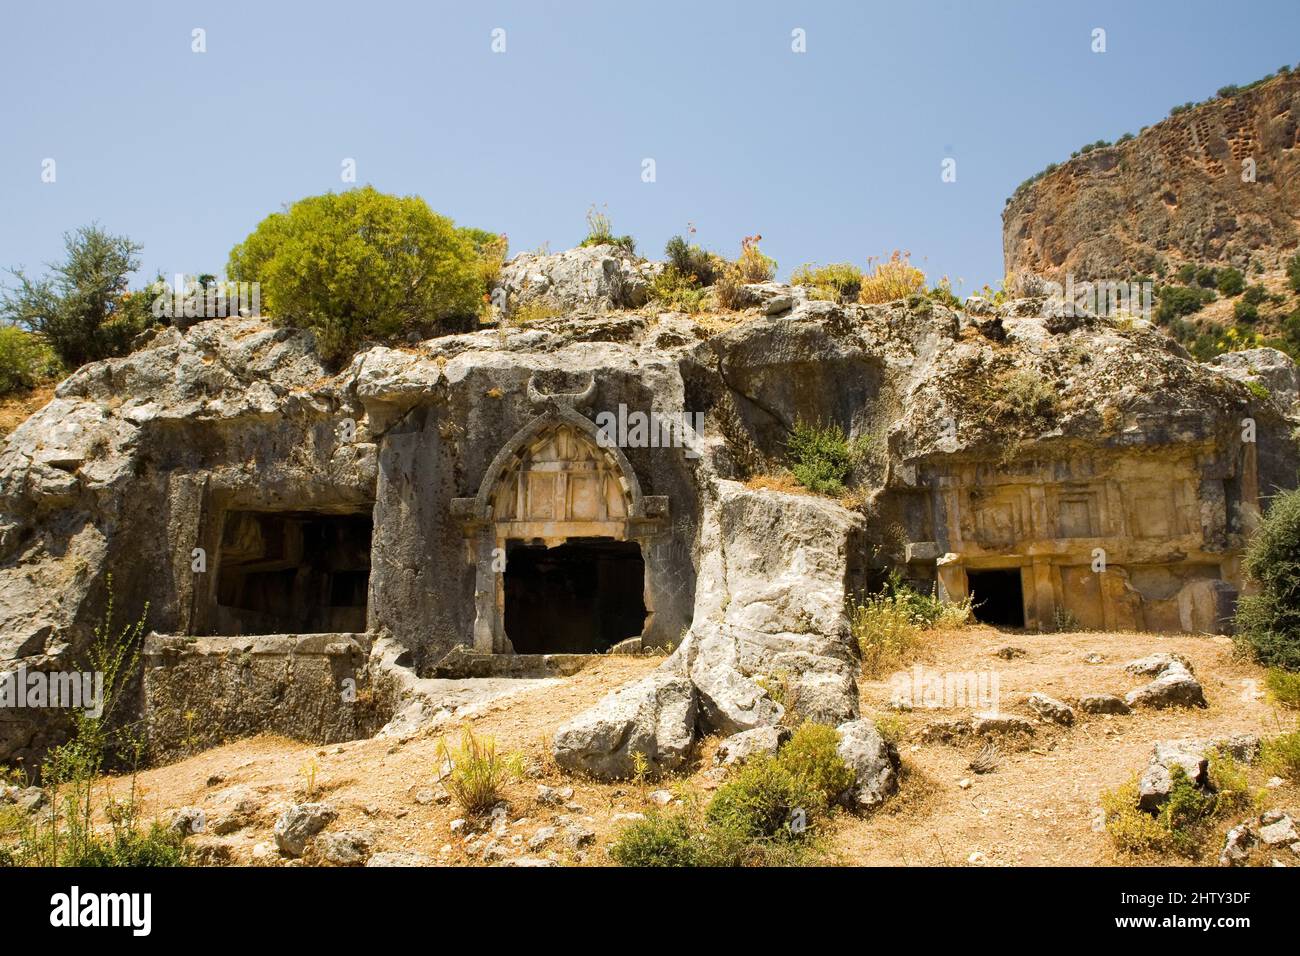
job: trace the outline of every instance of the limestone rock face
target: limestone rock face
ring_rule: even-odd
[[[1180,262],[1231,263],[1243,269],[1252,258],[1272,266],[1300,240],[1289,190],[1300,177],[1300,156],[1295,148],[1300,112],[1300,74],[1292,72],[1230,97],[1217,99],[1156,123],[1130,141],[1091,151],[1068,161],[1011,197],[1003,213],[1003,246],[1007,274],[1029,271],[1063,282],[1067,272],[1079,279],[1126,281],[1132,275],[1152,275],[1156,262],[1164,260],[1172,271]],[[1252,182],[1242,181],[1244,157],[1253,157],[1258,170],[1269,170]]]
[[[687,731],[729,734],[775,725],[787,711],[836,727],[857,718],[857,651],[844,604],[895,569],[923,590],[961,601],[989,568],[1015,579],[1029,629],[1050,627],[1061,609],[1095,630],[1213,628],[1240,585],[1237,557],[1261,510],[1260,490],[1294,485],[1299,461],[1287,416],[1231,376],[1195,362],[1156,328],[1046,311],[1040,297],[981,307],[976,317],[921,297],[879,306],[835,305],[772,282],[747,290],[748,310],[703,320],[634,305],[658,267],[608,246],[513,260],[502,272],[511,302],[553,296],[556,319],[360,351],[342,370],[321,363],[311,335],[252,319],[215,320],[158,333],[131,355],[85,366],[0,447],[0,671],[60,669],[82,652],[106,605],[110,570],[119,622],[148,608],[156,663],[176,665],[144,682],[158,732],[172,737],[188,707],[247,733],[265,729],[330,741],[374,731],[401,738],[448,714],[455,681],[434,676],[446,656],[530,658],[528,639],[505,627],[508,581],[492,557],[500,541],[552,548],[595,537],[632,548],[642,559],[623,603],[639,616],[618,634],[646,650],[675,648],[662,673],[685,683],[621,726],[652,726],[656,761],[679,760]],[[796,422],[831,422],[869,449],[852,474],[853,503],[781,490]],[[0,723],[0,759],[31,764],[67,731],[63,711],[27,709]],[[314,591],[318,621],[305,625],[268,575],[294,581],[323,541],[348,541]],[[603,420],[635,412],[690,419],[671,440],[598,442]],[[572,761],[626,773],[630,749],[606,738],[574,741]],[[1255,419],[1259,441],[1244,453],[1239,422]],[[1089,567],[1096,546],[1108,553],[1104,574]],[[555,658],[542,633],[530,650]]]
[[[565,769],[587,773],[599,779],[624,779],[632,776],[637,769],[634,754],[641,754],[651,772],[673,770],[683,763],[694,740],[697,711],[695,687],[686,679],[661,670],[605,697],[594,707],[558,728],[554,738],[554,753],[557,763]]]
[[[687,675],[700,691],[701,723],[706,732],[732,734],[779,722],[786,706],[808,719],[833,725],[857,716],[856,653],[844,609],[847,592],[845,564],[851,537],[861,529],[861,517],[831,501],[811,496],[752,490],[734,482],[719,481],[706,507],[702,536],[703,551],[693,628],[664,668]],[[779,683],[784,705],[773,700],[771,689]]]
[[[1295,414],[1297,403],[1300,399],[1300,373],[1294,360],[1277,349],[1264,347],[1220,354],[1206,363],[1210,368],[1225,376],[1244,383],[1256,383],[1266,389],[1273,404],[1284,414]]]
[[[598,311],[643,306],[647,300],[650,282],[661,266],[641,259],[614,244],[576,248],[553,254],[520,253],[503,266],[497,288],[504,296],[507,315],[525,304],[540,304],[564,311],[579,309]]]

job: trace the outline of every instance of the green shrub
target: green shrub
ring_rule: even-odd
[[[1191,263],[1183,263],[1176,272],[1175,276],[1179,283],[1186,285],[1190,285],[1195,281],[1196,271],[1196,266]]]
[[[819,814],[836,801],[856,780],[855,772],[838,753],[839,735],[834,727],[805,721],[779,750],[778,761],[816,801],[814,808]]]
[[[368,341],[390,341],[405,333],[465,328],[481,310],[484,281],[472,238],[446,218],[433,213],[421,198],[386,195],[368,187],[306,198],[263,220],[245,241],[231,251],[227,271],[232,280],[260,283],[264,310],[286,324],[315,330],[323,358],[341,362]]]
[[[1160,824],[1169,834],[1172,847],[1175,851],[1187,855],[1194,855],[1203,840],[1203,824],[1215,811],[1215,797],[1194,785],[1187,777],[1185,770],[1176,763],[1170,771],[1172,785],[1167,799],[1160,809],[1157,819]]]
[[[825,266],[817,267],[807,263],[795,270],[790,279],[790,284],[807,288],[811,298],[844,303],[856,302],[861,290],[864,278],[863,271],[850,263],[833,263]]]
[[[1252,805],[1253,800],[1246,771],[1243,765],[1222,748],[1217,748],[1207,753],[1209,778],[1215,801],[1214,810],[1215,814],[1227,814],[1243,812]]]
[[[1286,272],[1288,280],[1288,285],[1293,292],[1300,293],[1300,252],[1287,261],[1286,266]]]
[[[140,246],[124,236],[113,236],[94,224],[65,235],[65,260],[48,266],[52,274],[42,279],[31,279],[21,270],[12,270],[18,285],[0,295],[0,319],[38,333],[70,370],[88,362],[127,353],[135,337],[152,323],[146,297],[133,297],[128,290],[128,276],[139,267]]]
[[[1220,295],[1231,297],[1241,294],[1245,288],[1245,277],[1239,270],[1229,267],[1219,271],[1216,288]]]
[[[1178,318],[1195,313],[1214,299],[1214,293],[1209,291],[1186,286],[1162,286],[1158,292],[1158,302],[1155,314],[1156,321],[1161,324],[1168,324]]]
[[[1241,597],[1238,603],[1235,631],[1239,645],[1263,665],[1300,671],[1300,490],[1291,490],[1274,497],[1259,528],[1247,546],[1243,567],[1250,579],[1257,587],[1257,593]]]
[[[682,236],[672,236],[665,245],[665,251],[668,267],[675,271],[683,280],[693,281],[699,287],[711,286],[726,263],[717,256],[694,244],[689,244]]]
[[[1199,267],[1195,273],[1196,284],[1203,288],[1210,289],[1214,288],[1217,284],[1218,274],[1217,270],[1211,267]]]
[[[1261,304],[1269,298],[1268,290],[1261,284],[1254,284],[1245,289],[1242,295],[1242,300],[1247,303],[1253,305],[1257,305]]]
[[[1119,850],[1129,853],[1159,853],[1167,850],[1171,842],[1170,835],[1157,819],[1138,808],[1139,791],[1138,780],[1134,778],[1114,790],[1104,790],[1100,795],[1105,830]]]
[[[1281,706],[1290,709],[1300,709],[1300,673],[1291,672],[1278,668],[1270,668],[1266,673],[1265,684],[1273,700]]]
[[[700,865],[702,846],[686,813],[667,813],[652,811],[642,820],[635,821],[621,830],[609,850],[610,857],[621,866],[634,867],[687,867]]]
[[[1271,772],[1288,779],[1294,784],[1300,784],[1300,731],[1294,731],[1264,740],[1262,750],[1262,762]]]
[[[491,292],[497,282],[508,252],[508,239],[502,235],[471,227],[458,229],[459,234],[469,241],[474,251],[476,268],[479,278],[479,291],[485,302],[489,301]]]
[[[683,274],[675,265],[669,264],[651,281],[650,296],[665,309],[695,314],[703,310],[708,291],[695,280],[693,274]]]
[[[846,489],[845,484],[853,470],[865,457],[869,442],[866,438],[850,439],[842,429],[832,424],[813,424],[797,419],[787,444],[793,475],[798,482],[815,493],[836,496],[843,494]]]
[[[866,597],[850,606],[849,613],[852,633],[860,649],[864,673],[869,677],[878,677],[902,663],[919,646],[922,627],[912,612],[908,602],[890,594],[879,594]]]
[[[1136,778],[1113,791],[1104,791],[1101,795],[1105,829],[1119,850],[1132,853],[1150,852],[1161,853],[1172,851],[1188,856],[1197,854],[1207,835],[1207,823],[1216,811],[1216,800],[1214,796],[1195,786],[1187,777],[1182,767],[1175,765],[1171,771],[1172,784],[1167,800],[1154,816],[1141,810],[1138,805],[1138,786]]]
[[[774,757],[759,757],[749,761],[740,771],[717,790],[705,813],[707,825],[750,838],[794,837],[790,827],[795,810],[802,810],[809,817],[822,800]]]
[[[1235,303],[1233,310],[1234,321],[1241,323],[1245,323],[1252,324],[1258,321],[1259,317],[1258,309],[1256,305],[1247,301],[1243,298]]]
[[[12,325],[2,325],[0,329],[0,396],[18,389],[28,388],[57,375],[60,368],[57,358],[52,351],[37,335]]]

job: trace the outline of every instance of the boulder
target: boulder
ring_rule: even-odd
[[[1064,703],[1041,693],[1032,693],[1028,699],[1028,705],[1033,712],[1041,718],[1046,721],[1066,726],[1073,725],[1075,718],[1074,710]]]
[[[308,841],[337,817],[337,813],[331,805],[324,803],[305,803],[291,806],[284,811],[277,820],[274,827],[274,836],[276,844],[282,854],[294,858],[302,856]]]
[[[641,754],[652,772],[674,770],[684,762],[694,739],[697,717],[697,694],[689,679],[662,671],[657,672],[608,695],[592,708],[560,727],[555,734],[553,747],[556,762],[566,770],[583,772],[602,780],[626,779],[635,773],[634,754]]]
[[[1259,828],[1258,834],[1261,841],[1268,846],[1282,845],[1290,845],[1300,839],[1300,835],[1293,820],[1285,814],[1281,814],[1277,819],[1267,823]]]
[[[1161,669],[1155,680],[1128,693],[1124,702],[1131,707],[1142,706],[1159,709],[1173,706],[1198,707],[1208,707],[1201,684],[1183,664],[1175,661],[1169,663]]]
[[[169,829],[179,836],[184,837],[205,832],[206,828],[206,816],[203,808],[195,806],[187,806],[174,811],[169,822]]]
[[[1266,389],[1269,398],[1283,414],[1293,411],[1300,396],[1300,373],[1295,362],[1283,352],[1273,348],[1266,347],[1223,353],[1206,362],[1207,367],[1224,376],[1245,383],[1257,383]]]
[[[1148,766],[1139,779],[1139,807],[1149,812],[1156,812],[1168,798],[1173,785],[1172,771],[1175,766],[1181,767],[1190,783],[1202,789],[1209,788],[1208,761],[1204,754],[1204,741],[1186,740],[1158,741],[1154,746]]]
[[[564,311],[578,309],[597,311],[639,307],[647,301],[651,281],[662,265],[645,261],[620,246],[605,244],[571,249],[552,254],[520,253],[503,265],[494,292],[494,301],[503,295],[507,314],[516,311],[521,305],[539,303]]]
[[[730,766],[734,764],[742,764],[755,756],[776,756],[784,735],[779,727],[765,726],[732,735],[721,742],[714,756],[714,763],[720,766]]]
[[[1087,694],[1079,697],[1077,704],[1079,710],[1086,713],[1095,714],[1131,714],[1131,709],[1125,701],[1117,696],[1109,694]]]
[[[369,832],[358,830],[344,830],[344,831],[320,833],[308,846],[308,857],[311,862],[325,865],[346,867],[357,866],[364,866],[369,858],[373,839]]]
[[[860,719],[841,724],[837,729],[840,736],[838,753],[855,772],[855,781],[843,797],[845,803],[857,810],[875,809],[898,790],[898,773],[901,763],[897,750],[892,743],[885,741],[871,721]]]
[[[1243,824],[1232,828],[1227,832],[1224,846],[1219,859],[1220,865],[1229,866],[1236,866],[1243,865],[1248,861],[1251,851],[1260,841],[1248,825]]]
[[[1124,665],[1124,672],[1138,676],[1158,676],[1171,667],[1179,665],[1189,673],[1194,673],[1194,669],[1190,660],[1181,655],[1173,653],[1159,652],[1137,660],[1131,661]]]

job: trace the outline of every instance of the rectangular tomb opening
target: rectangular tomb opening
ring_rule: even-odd
[[[999,627],[1020,628],[1025,627],[1025,612],[1021,568],[967,570],[969,592],[972,598],[974,616],[978,621]]]
[[[216,622],[219,634],[248,634],[361,632],[365,630],[373,517],[368,512],[339,514],[303,511],[266,512],[233,510],[225,515],[217,567]]]
[[[565,653],[600,653],[624,639],[641,635],[647,614],[644,598],[644,561],[638,543],[595,538],[576,538],[552,548],[515,541],[508,542],[504,580],[504,628],[516,654]]]

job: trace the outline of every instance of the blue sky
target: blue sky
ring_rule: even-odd
[[[589,204],[607,205],[616,232],[633,234],[642,252],[659,257],[665,240],[694,222],[701,244],[735,256],[741,236],[757,232],[785,275],[802,262],[856,261],[902,247],[932,276],[961,277],[963,293],[1002,277],[1001,214],[1005,198],[1024,178],[1087,142],[1136,130],[1165,116],[1171,106],[1300,62],[1300,3],[1295,2],[848,2],[388,2],[77,2],[6,0],[0,20],[0,266],[36,267],[60,254],[63,232],[93,220],[144,243],[142,280],[156,272],[223,272],[228,252],[263,216],[302,196],[348,187],[339,178],[344,158],[356,159],[358,184],[423,198],[459,223],[508,232],[513,250],[570,247],[582,238]],[[941,182],[943,158],[956,159],[957,182]],[[806,30],[806,53],[791,52],[791,30]],[[207,53],[190,51],[194,28],[206,30]],[[1092,30],[1106,30],[1106,53],[1091,52]],[[505,29],[506,53],[491,52],[493,29]],[[41,182],[42,160],[55,159],[56,182]],[[641,181],[645,158],[655,160],[656,182]]]

